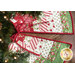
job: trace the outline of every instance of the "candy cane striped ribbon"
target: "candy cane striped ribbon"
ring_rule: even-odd
[[[47,29],[49,25],[48,24],[50,23],[46,24],[48,23],[43,23],[39,25],[39,27],[40,31],[44,32],[48,32],[48,29]],[[45,12],[47,11],[43,11],[44,15],[48,17],[50,17],[50,15],[54,15],[49,11]],[[47,20],[44,16],[43,19],[41,16],[41,21],[46,22],[47,22]]]
[[[34,50],[37,48],[38,40],[38,38],[34,37],[33,37],[30,42],[30,48]]]
[[[43,23],[39,25],[39,29],[43,32],[47,32],[48,30],[47,31],[48,26],[47,23]],[[46,22],[48,21],[44,18],[41,18],[41,21]]]
[[[14,44],[10,43],[12,44],[9,44],[8,48],[11,50],[20,50],[21,48],[17,46],[17,45],[13,43]]]
[[[45,12],[47,11],[43,11],[43,12],[45,15],[46,16],[50,17],[50,15],[54,15],[49,11]]]
[[[48,32],[48,28],[47,30],[48,26],[48,24],[46,23],[42,23],[44,24],[40,24],[39,27],[40,31],[44,32]]]

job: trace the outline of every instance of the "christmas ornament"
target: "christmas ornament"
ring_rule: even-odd
[[[15,17],[14,17],[10,19],[11,21],[14,25],[18,32],[25,32],[40,33],[47,33],[62,34],[73,34],[74,32],[73,20],[72,17],[71,12],[65,11],[42,11],[40,15],[39,14],[39,18],[37,18],[33,19],[33,17],[28,15],[29,14],[26,15],[16,14]]]
[[[47,58],[48,60],[49,58],[50,62],[53,62],[58,54],[60,54],[60,52],[62,49],[63,48],[70,48],[73,46],[69,43],[63,42],[50,39],[48,39],[40,37],[29,35],[21,33],[19,33],[15,34],[15,36],[13,38],[15,43],[22,48],[27,51],[30,52],[30,55],[28,59],[26,59],[30,62],[33,62],[37,60],[38,59],[43,61],[40,62],[45,62],[44,61],[46,62]],[[41,61],[37,61],[39,62]],[[61,60],[61,57],[60,58]]]

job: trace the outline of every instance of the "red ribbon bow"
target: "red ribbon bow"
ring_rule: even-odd
[[[27,14],[26,15],[22,15],[18,13],[17,12],[15,16],[12,20],[11,18],[11,21],[14,25],[17,31],[19,32],[32,31],[33,31],[32,25],[33,27],[33,21],[37,19],[36,18],[34,19],[31,15]]]

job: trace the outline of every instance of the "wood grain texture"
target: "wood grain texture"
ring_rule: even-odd
[[[75,35],[74,33],[74,35],[68,35],[64,34],[66,35],[54,34],[40,34],[36,33],[38,34],[34,33],[27,33],[25,34],[35,35],[33,36],[38,36],[51,39],[56,40],[67,42],[72,43],[72,45],[73,57],[71,61],[69,62],[71,63],[75,63]],[[72,13],[74,24],[74,30],[75,28],[75,11],[72,11]],[[74,32],[75,33],[75,30]]]

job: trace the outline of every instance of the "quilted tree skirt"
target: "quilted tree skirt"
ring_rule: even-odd
[[[72,44],[60,41],[58,41],[50,39],[40,37],[24,34],[24,32],[35,33],[42,33],[57,34],[74,34],[74,30],[73,21],[72,17],[71,12],[67,11],[42,11],[39,16],[40,17],[33,18],[32,16],[28,14],[22,15],[18,13],[15,13],[17,14],[13,17],[11,17],[10,21],[12,22],[14,26],[18,33],[14,34],[11,38],[12,41],[13,39],[13,45],[9,45],[9,49],[11,49],[11,50],[15,48],[16,49],[20,48],[19,47],[23,50],[20,52],[24,53],[22,52],[28,51],[30,55],[29,56],[27,59],[28,62],[31,63],[61,63],[65,62],[61,59],[60,54],[61,50],[65,48],[71,48],[72,46]]]
[[[48,39],[40,37],[29,35],[22,33],[18,33],[14,35],[10,38],[13,40],[14,44],[15,43],[24,50],[22,52],[28,51],[30,54],[28,58],[27,59],[28,62],[31,63],[62,63],[65,62],[61,59],[60,55],[60,51],[65,48],[70,48],[73,46],[69,43],[63,42],[62,41],[58,41],[50,39]],[[11,48],[11,45],[10,46]]]
[[[71,12],[67,11],[42,11],[40,15],[38,16],[40,17],[34,20],[33,21],[29,16],[25,15],[20,15],[16,14],[16,16],[12,18],[11,17],[11,21],[14,25],[18,32],[24,32],[39,33],[43,33],[58,34],[74,34],[74,30],[73,21],[72,17]],[[31,19],[32,21],[32,24],[31,25],[27,24],[30,22],[27,20]]]

